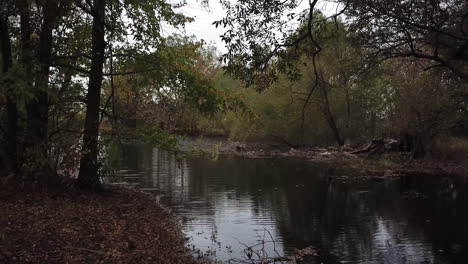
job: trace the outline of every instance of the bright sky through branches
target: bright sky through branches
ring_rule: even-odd
[[[185,30],[172,29],[167,28],[164,33],[167,34],[172,34],[177,33],[190,36],[195,35],[199,39],[204,39],[207,43],[211,43],[222,53],[227,52],[224,44],[221,40],[220,36],[224,33],[225,29],[221,27],[216,28],[212,23],[223,18],[225,16],[225,12],[218,0],[210,0],[208,6],[203,6],[202,1],[200,0],[187,0],[185,6],[179,9],[179,11],[195,20],[191,23],[186,24]],[[323,1],[318,7],[327,14],[331,14],[335,11],[336,4],[332,3],[332,1]],[[296,11],[297,13],[309,8],[308,1],[304,0],[299,5]],[[174,3],[180,3],[180,1],[170,1]]]

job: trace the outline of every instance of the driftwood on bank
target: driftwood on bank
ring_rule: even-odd
[[[381,154],[391,152],[395,152],[399,151],[399,142],[393,139],[376,139],[374,140],[373,140],[363,148],[349,152],[351,154],[361,154],[366,153],[370,155],[375,154]]]
[[[364,147],[356,150],[351,151],[347,151],[347,153],[352,154],[366,154],[370,156],[374,155],[378,155],[386,153],[399,152],[403,152],[410,153],[410,155],[413,159],[417,159],[425,157],[426,152],[426,147],[421,139],[422,138],[414,138],[410,136],[404,136],[397,140],[389,138],[381,139],[374,139],[368,144]]]

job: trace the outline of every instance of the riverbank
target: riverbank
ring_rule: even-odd
[[[144,193],[127,189],[110,187],[100,194],[70,190],[52,193],[23,193],[12,190],[0,190],[0,263],[165,263],[169,264],[180,263],[198,263],[190,254],[189,250],[185,246],[186,240],[183,235],[181,229],[174,216],[168,209],[160,206],[157,197]]]
[[[337,176],[341,178],[354,179],[372,178],[376,179],[418,174],[425,175],[449,175],[468,176],[468,152],[454,159],[439,159],[433,158],[417,159],[413,159],[410,152],[400,152],[392,150],[386,152],[385,147],[366,150],[371,144],[358,146],[330,147],[297,146],[293,147],[283,143],[273,142],[242,142],[230,141],[220,137],[213,137],[209,138],[198,138],[200,139],[186,138],[180,140],[181,150],[187,153],[197,155],[207,155],[215,158],[219,155],[227,155],[240,156],[248,158],[280,158],[289,157],[305,159],[311,162],[329,163],[337,167],[341,167],[347,171],[347,175]]]

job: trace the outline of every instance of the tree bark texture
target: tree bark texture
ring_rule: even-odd
[[[103,69],[105,46],[105,29],[104,22],[106,0],[93,0],[93,10],[92,45],[92,52],[91,69],[89,77],[88,91],[86,105],[86,115],[84,132],[82,153],[83,157],[80,161],[80,169],[77,184],[79,187],[97,190],[101,188],[98,172],[98,144],[99,128],[100,100],[103,77]]]
[[[48,158],[48,117],[49,107],[48,96],[50,67],[51,61],[53,41],[53,32],[58,16],[58,2],[54,0],[48,0],[43,3],[42,22],[39,37],[39,44],[38,51],[36,55],[37,65],[32,71],[34,83],[31,88],[33,97],[27,104],[27,127],[25,139],[25,158],[23,166],[25,167],[23,171],[27,179],[37,181],[41,181],[45,182],[52,174]],[[29,41],[30,36],[24,34],[25,44]],[[30,27],[25,29],[26,32],[30,31]],[[22,51],[28,53],[29,51],[24,50]]]
[[[6,157],[5,164],[8,170],[12,172],[16,172],[17,168],[18,127],[18,111],[15,97],[11,87],[6,82],[6,107],[7,117],[6,124],[7,124],[5,140]],[[2,70],[3,74],[8,74],[13,64],[12,58],[11,41],[9,32],[8,15],[0,15],[0,21],[1,48],[2,56]]]
[[[341,135],[330,107],[330,104],[327,91],[326,88],[321,85],[320,85],[320,91],[324,101],[323,112],[330,129],[331,129],[333,134],[336,141],[339,146],[343,146],[344,145],[344,141]]]

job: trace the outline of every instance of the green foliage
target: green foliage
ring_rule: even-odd
[[[221,141],[220,143],[216,144],[212,147],[212,160],[214,160],[214,161],[218,160],[220,151],[219,150],[222,145]]]
[[[245,104],[245,108],[250,110],[252,115],[248,116],[238,111],[231,111],[221,118],[231,137],[238,139],[255,138],[272,138],[278,140],[285,140],[292,143],[301,143],[330,144],[333,140],[325,114],[328,108],[335,117],[337,125],[349,137],[357,138],[365,129],[366,112],[363,95],[367,93],[364,89],[371,90],[375,88],[369,85],[378,77],[377,69],[372,71],[365,69],[362,55],[363,51],[357,47],[348,39],[346,31],[342,24],[324,23],[322,27],[317,30],[317,39],[321,41],[323,50],[317,57],[316,65],[317,72],[313,67],[310,55],[313,46],[305,42],[289,50],[285,51],[288,56],[278,58],[277,67],[281,68],[275,82],[267,90],[257,93],[258,87],[239,89],[244,86],[224,74],[217,79],[215,87],[220,90],[226,90],[233,94]],[[314,87],[318,79],[319,87]]]
[[[193,19],[176,10],[186,3],[174,4],[164,0],[108,0],[96,2],[102,4],[101,9],[93,5],[93,1],[47,1],[39,3],[34,1],[8,1],[2,7],[1,17],[2,23],[0,31],[9,33],[2,35],[2,58],[12,58],[12,67],[4,68],[0,78],[0,100],[2,115],[9,118],[1,123],[1,129],[18,140],[17,150],[21,153],[25,145],[25,135],[34,135],[35,130],[24,130],[32,126],[41,128],[40,145],[44,159],[54,165],[55,169],[63,174],[74,174],[81,158],[82,142],[89,141],[83,149],[89,148],[93,151],[82,150],[95,157],[95,142],[99,142],[100,163],[106,163],[102,154],[109,154],[111,159],[113,151],[107,146],[117,142],[141,142],[165,149],[176,149],[177,141],[170,133],[171,129],[162,129],[158,125],[171,124],[179,116],[178,109],[185,109],[187,104],[206,115],[217,111],[223,102],[212,86],[212,77],[217,67],[202,41],[180,36],[165,36],[162,32],[162,27],[180,28]],[[91,54],[93,40],[98,34],[93,34],[93,23],[104,28],[105,40],[105,50],[103,68],[104,100],[94,100],[99,93],[87,97],[89,90],[85,89],[89,80],[91,64],[97,53]],[[95,132],[88,126],[82,139],[85,111],[93,108],[93,124],[100,118],[99,134]],[[105,9],[104,17],[100,21],[98,11]],[[2,148],[8,140],[2,132]],[[91,101],[96,103],[100,101],[102,105],[88,105]],[[17,118],[17,123],[11,122],[10,118]],[[54,13],[54,19],[50,19],[49,13]],[[129,127],[132,122],[140,125]],[[13,153],[14,146],[8,150]]]
[[[144,101],[157,103],[163,101],[168,101],[189,104],[203,113],[211,113],[216,111],[220,103],[220,99],[212,87],[212,81],[210,78],[210,72],[215,70],[215,66],[203,61],[204,43],[187,37],[182,37],[176,35],[163,40],[157,51],[142,54],[130,61],[127,61],[119,66],[122,71],[135,72],[140,74],[130,74],[126,76],[119,77],[117,80],[120,90],[124,92],[130,90],[133,95],[140,106]]]
[[[442,68],[463,79],[468,82],[468,70],[466,65],[468,61],[466,45],[468,25],[465,20],[468,14],[468,5],[466,0],[440,0],[436,1],[418,0],[408,1],[404,0],[386,1],[362,0],[340,0],[339,2],[347,5],[346,14],[351,31],[356,32],[356,36],[361,45],[377,56],[383,59],[402,58],[412,57],[433,67]]]
[[[385,120],[388,122],[382,128],[388,132],[396,134],[400,131],[404,131],[413,135],[424,141],[429,147],[438,136],[446,134],[460,124],[464,122],[466,108],[463,96],[463,92],[466,84],[455,78],[450,78],[451,74],[445,70],[440,69],[436,69],[429,71],[425,71],[427,64],[422,62],[401,60],[394,60],[385,65],[388,74],[385,79],[387,83],[384,87],[384,94],[388,94],[385,99],[386,113]]]
[[[464,137],[439,136],[435,141],[433,148],[431,151],[431,156],[434,158],[445,159],[466,160],[468,157],[468,138]]]
[[[249,139],[270,139],[294,143],[323,144],[331,144],[335,141],[328,118],[332,116],[338,131],[347,142],[363,142],[375,137],[398,137],[401,132],[410,133],[427,144],[444,131],[449,131],[462,121],[462,117],[465,113],[463,94],[464,84],[444,70],[423,70],[431,64],[417,63],[407,60],[395,60],[384,63],[369,60],[369,52],[356,43],[353,35],[348,32],[344,24],[338,21],[333,23],[322,22],[318,28],[313,28],[315,38],[320,44],[322,51],[316,56],[315,68],[311,56],[316,48],[307,40],[284,52],[289,56],[278,55],[275,63],[268,66],[278,68],[274,83],[267,85],[268,89],[264,91],[255,87],[244,88],[245,85],[234,85],[238,82],[225,75],[221,75],[216,81],[215,88],[222,90],[228,90],[243,102],[254,118],[248,118],[237,111],[229,111],[212,122],[227,131],[231,138],[242,140]],[[236,65],[249,71],[249,66]],[[301,31],[307,28],[299,28],[297,35],[302,35]],[[290,61],[282,63],[281,59]]]
[[[289,61],[275,59],[279,57],[287,56],[287,48],[292,46],[290,37],[294,32],[295,29],[290,25],[297,22],[304,21],[304,15],[308,12],[306,11],[295,14],[294,10],[300,3],[296,0],[265,2],[260,3],[255,0],[236,1],[222,0],[221,2],[226,10],[226,17],[213,23],[216,27],[221,26],[228,28],[221,37],[229,51],[222,56],[222,61],[227,64],[225,68],[226,72],[244,81],[247,86],[254,85],[259,89],[265,89],[278,80],[278,74],[287,72],[290,68],[286,67],[280,67]]]
[[[177,149],[177,137],[157,127],[151,126],[146,126],[141,128],[140,128],[136,134],[137,138],[137,142],[140,142],[160,149],[165,150],[173,151]]]
[[[0,73],[0,102],[4,103],[7,95],[15,98],[18,103],[23,103],[28,101],[34,98],[34,94],[30,85],[31,80],[27,73],[22,65],[15,65],[6,73]]]
[[[228,49],[219,62],[216,49],[192,37],[161,34],[164,26],[181,28],[193,19],[178,12],[177,8],[186,3],[175,4],[164,0],[105,0],[105,35],[106,43],[103,88],[104,100],[92,109],[100,109],[100,148],[112,158],[114,151],[108,146],[118,142],[142,143],[169,150],[177,149],[177,140],[171,133],[202,132],[209,134],[226,134],[235,139],[272,139],[293,143],[332,144],[338,135],[348,142],[359,142],[382,136],[396,137],[403,132],[411,134],[429,145],[452,134],[467,124],[466,44],[465,27],[466,3],[462,1],[445,1],[443,6],[434,1],[428,10],[424,1],[396,1],[388,4],[390,17],[381,12],[387,7],[385,1],[352,0],[347,10],[348,20],[342,21],[338,16],[326,17],[317,8],[317,1],[309,1],[309,10],[293,14],[300,1],[292,0],[263,2],[249,0],[233,2],[226,0],[221,1],[227,11],[226,17],[213,24],[228,27],[222,37]],[[65,174],[73,174],[80,161],[88,79],[92,57],[92,22],[94,15],[91,1],[6,1],[1,13],[2,32],[8,32],[2,39],[2,66],[6,66],[0,76],[0,110],[5,119],[0,124],[2,147],[10,142],[18,142],[17,148],[9,148],[9,152],[25,153],[25,144],[37,130],[43,159]],[[46,25],[46,11],[56,13],[57,19],[50,25]],[[374,58],[413,57],[419,60],[395,59],[382,63]],[[31,24],[29,31],[19,17],[28,13]],[[455,151],[465,148],[463,143],[453,143]],[[413,10],[408,21],[404,10]],[[218,146],[212,149],[217,157]]]

